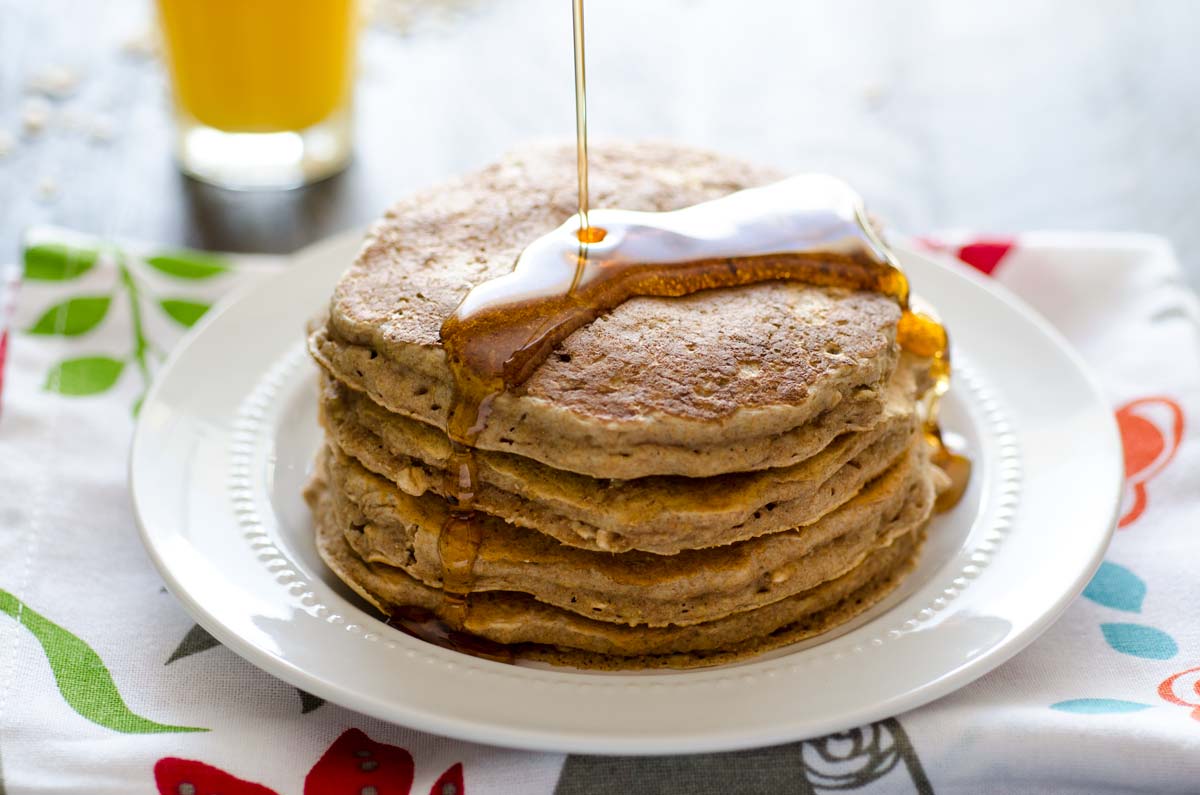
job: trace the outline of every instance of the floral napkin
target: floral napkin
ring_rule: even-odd
[[[1200,792],[1200,581],[1193,572],[1200,557],[1200,437],[1200,314],[1168,246],[1156,237],[1032,234],[1010,239],[951,236],[918,241],[936,254],[958,257],[1009,286],[1059,327],[1095,369],[1107,390],[1124,439],[1127,483],[1120,528],[1105,563],[1080,600],[1033,646],[978,682],[919,710],[829,737],[749,752],[668,758],[606,758],[507,751],[436,737],[355,714],[278,681],[235,656],[197,626],[164,588],[138,542],[127,494],[126,461],[134,419],[154,372],[177,340],[221,297],[286,265],[286,258],[224,256],[99,240],[53,228],[32,231],[20,267],[0,275],[0,367],[0,795],[55,792],[262,795],[551,793],[609,795],[618,793],[947,792],[1089,793],[1135,789],[1163,792]]]

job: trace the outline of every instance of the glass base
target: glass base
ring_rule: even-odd
[[[239,190],[284,189],[298,187],[330,176],[346,167],[351,149],[350,112],[342,110],[324,121],[300,131],[261,133],[226,132],[203,124],[182,114],[178,120],[177,156],[181,169],[192,177],[220,187]]]

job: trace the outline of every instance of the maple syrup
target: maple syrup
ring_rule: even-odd
[[[441,339],[454,384],[447,431],[453,445],[445,491],[454,508],[438,535],[447,637],[463,635],[483,528],[473,505],[478,486],[473,449],[497,395],[522,384],[570,334],[634,296],[677,297],[703,290],[781,280],[882,293],[896,301],[901,310],[896,339],[902,349],[930,360],[934,386],[927,397],[925,434],[933,449],[933,460],[950,475],[954,485],[938,499],[937,509],[946,511],[961,497],[970,474],[970,461],[946,449],[937,424],[938,402],[949,386],[950,364],[947,332],[934,318],[911,310],[908,280],[866,216],[861,199],[844,182],[823,175],[800,176],[670,212],[639,212],[588,208],[583,0],[573,0],[579,212],[557,229],[531,243],[519,257],[512,273],[476,285],[441,326]]]
[[[443,620],[448,627],[445,640],[455,640],[460,647],[473,637],[463,632],[474,582],[474,570],[482,540],[482,524],[474,509],[475,493],[478,487],[474,447],[478,435],[486,423],[491,400],[505,387],[475,389],[464,380],[466,372],[452,368],[455,384],[447,431],[452,443],[452,454],[447,468],[444,492],[452,502],[452,511],[439,530],[438,542],[443,598]],[[591,227],[589,217],[585,58],[583,0],[572,0],[577,154],[578,208],[573,257],[575,265],[566,293],[573,293],[585,272],[589,244],[603,240],[606,230]],[[496,660],[501,656],[492,650],[482,655]],[[401,615],[397,620],[399,626],[412,623]],[[479,644],[496,645],[476,637]],[[442,335],[445,340],[448,332],[443,325]]]
[[[515,659],[514,651],[509,647],[466,632],[451,629],[447,622],[438,618],[433,611],[417,606],[398,606],[392,609],[387,621],[389,625],[411,636],[435,645],[503,663],[513,663]]]
[[[575,89],[578,198],[578,214],[579,218],[578,239],[581,245],[597,241],[592,233],[588,215],[589,207],[587,128],[586,111],[586,76],[585,59],[583,0],[573,0],[572,12],[573,18],[573,42]],[[581,251],[580,260],[585,258]],[[598,230],[601,237],[604,230]]]

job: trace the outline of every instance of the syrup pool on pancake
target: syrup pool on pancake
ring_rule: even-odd
[[[868,222],[861,198],[842,181],[823,175],[804,175],[678,210],[658,213],[600,209],[590,211],[592,243],[580,242],[581,215],[572,218],[525,249],[512,272],[474,287],[442,326],[442,340],[455,380],[455,400],[448,429],[453,440],[468,449],[487,419],[488,406],[496,394],[521,385],[565,338],[602,314],[635,296],[682,296],[701,290],[785,279],[811,285],[877,291],[894,298],[902,309],[896,340],[907,351],[930,360],[935,383],[926,410],[926,430],[938,461],[956,481],[941,507],[948,508],[960,497],[970,470],[966,460],[945,450],[937,425],[937,402],[949,386],[950,368],[947,333],[936,321],[909,308],[909,285],[894,256]],[[460,481],[469,486],[469,466],[462,465]]]

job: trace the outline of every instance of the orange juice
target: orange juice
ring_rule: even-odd
[[[157,0],[178,109],[202,124],[225,132],[262,133],[302,130],[317,124],[348,105],[353,81],[354,45],[357,22],[357,0]]]

